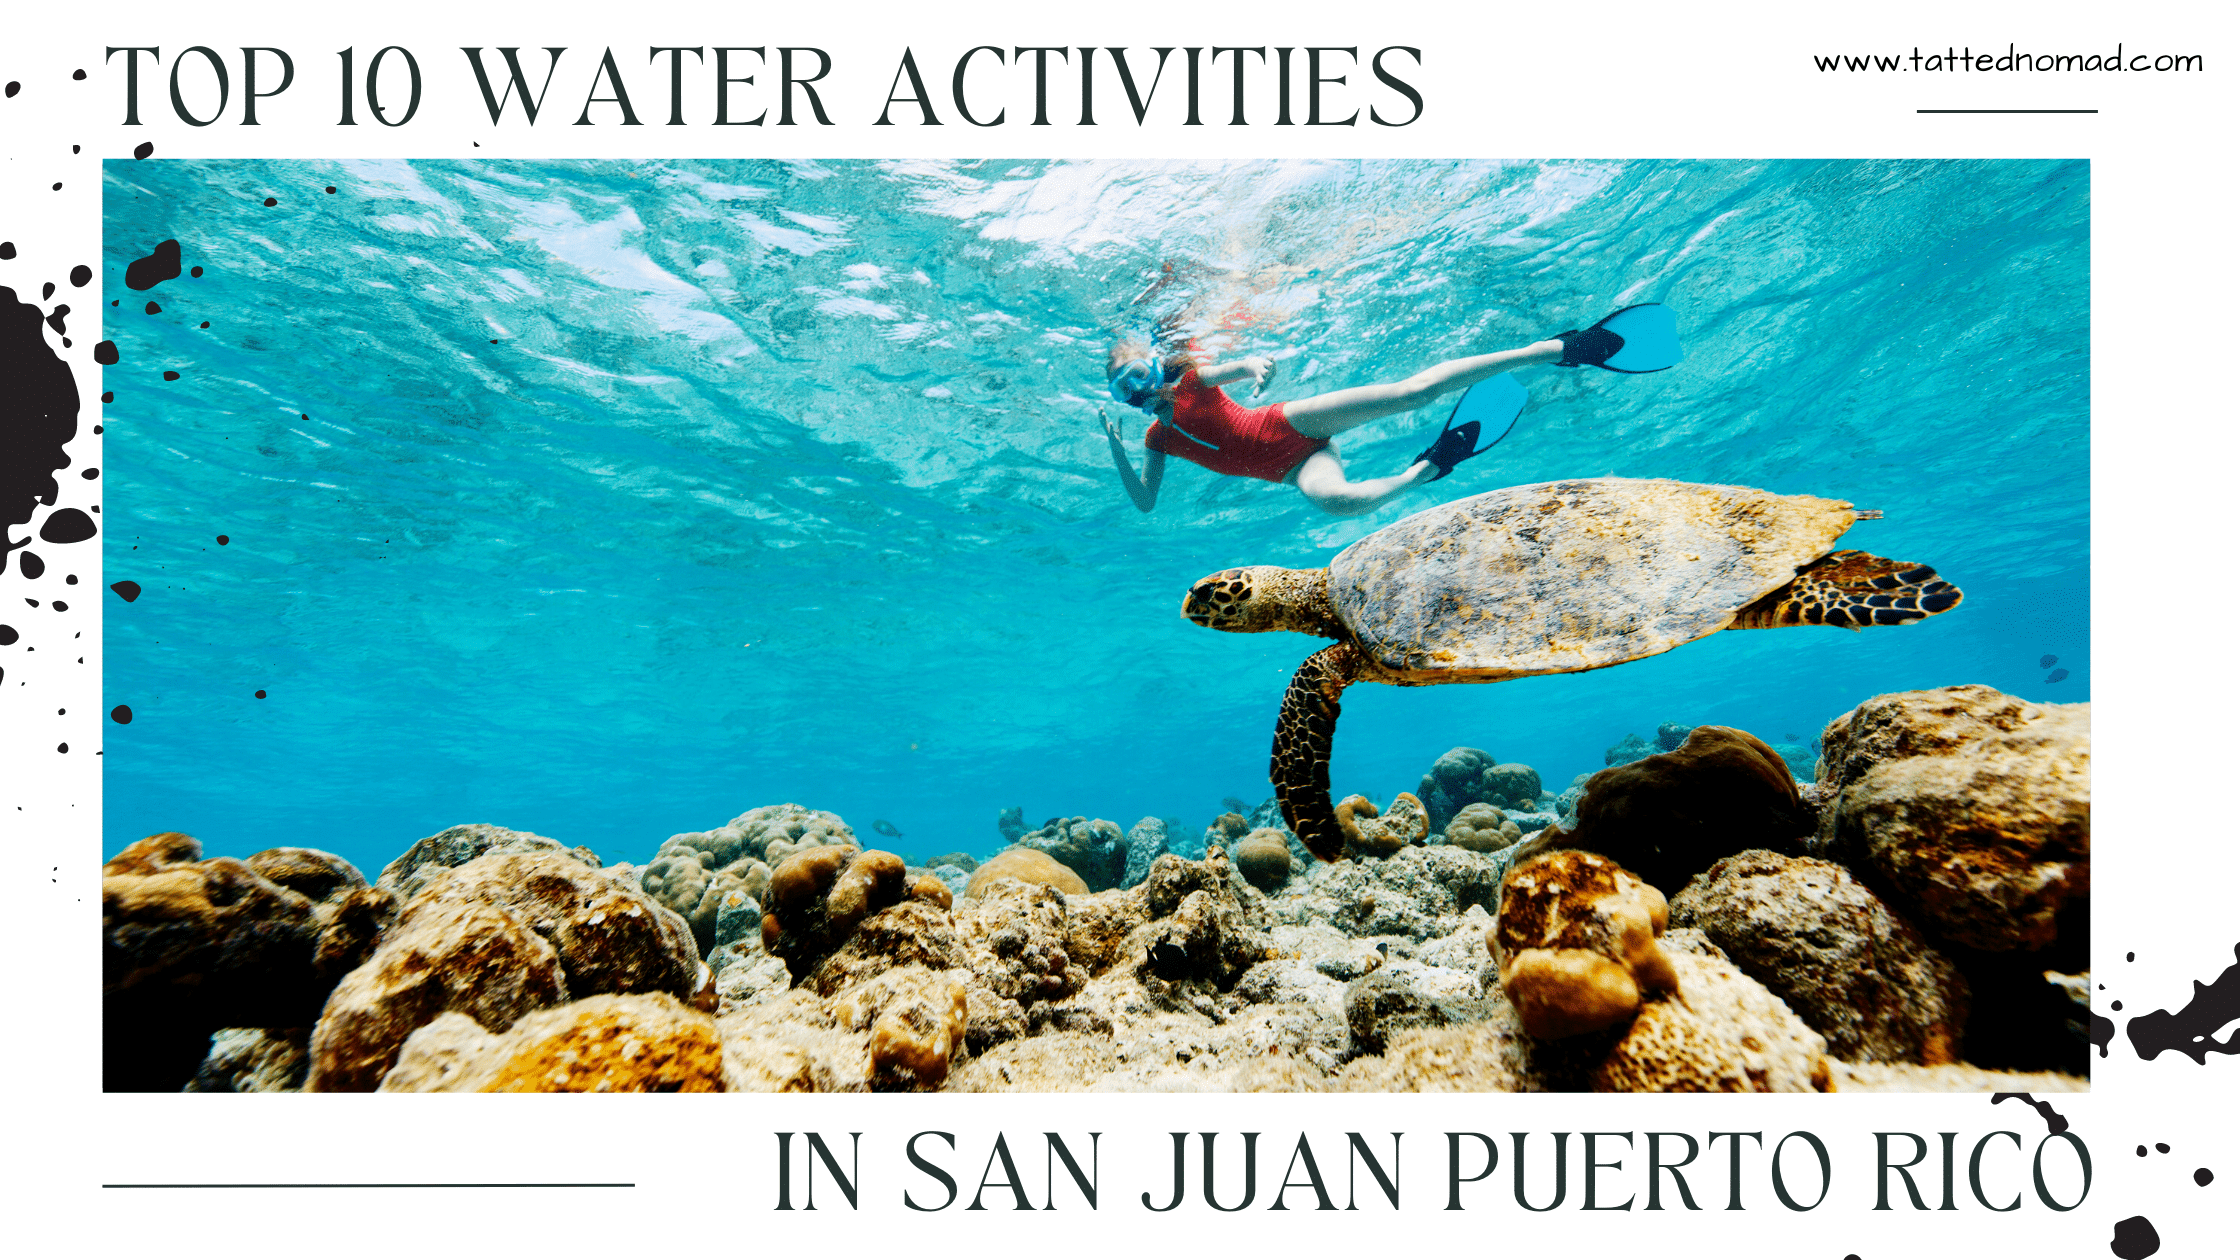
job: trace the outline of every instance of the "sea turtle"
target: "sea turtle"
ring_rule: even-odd
[[[1535,484],[1478,494],[1417,513],[1352,544],[1321,571],[1259,566],[1225,569],[1193,584],[1181,614],[1197,624],[1231,632],[1297,631],[1339,641],[1307,657],[1286,691],[1276,726],[1270,774],[1285,819],[1310,852],[1327,861],[1343,855],[1349,832],[1329,803],[1328,765],[1343,688],[1364,680],[1402,686],[1495,682],[1524,676],[1585,671],[1645,658],[1723,629],[1828,624],[1852,629],[1908,623],[1956,607],[1963,595],[1928,566],[1829,548],[1856,520],[1878,516],[1837,500],[1727,486],[1608,478]]]

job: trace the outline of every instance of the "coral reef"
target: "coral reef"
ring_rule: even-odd
[[[1132,887],[1141,883],[1148,873],[1149,867],[1157,857],[1169,851],[1169,830],[1164,820],[1156,817],[1144,817],[1128,830],[1126,839],[1127,853],[1125,865],[1119,883],[1121,887]]]
[[[409,1034],[448,1010],[466,1015],[487,1030],[500,1033],[531,1011],[598,994],[663,992],[687,1001],[702,996],[711,980],[683,920],[643,892],[627,868],[601,869],[571,851],[492,852],[434,874],[370,957],[335,986],[313,1030],[308,1090],[365,1091],[377,1087]]]
[[[1931,948],[1919,932],[1837,864],[1754,849],[1722,860],[1690,883],[1670,904],[1671,924],[1697,928],[1749,976],[1763,984],[1827,1040],[1831,1054],[1852,1062],[1904,1062],[1929,1065],[1957,1062],[1966,1018],[1967,986],[1954,965]]]
[[[334,986],[369,954],[395,911],[390,892],[370,887],[354,866],[330,854],[302,848],[267,849],[246,859],[202,858],[198,841],[179,833],[161,833],[127,846],[102,871],[102,1028],[104,1088],[113,1091],[178,1090],[195,1077],[220,1029],[296,1029],[311,1026]]]
[[[449,1011],[412,1033],[379,1086],[382,1092],[719,1092],[725,1090],[725,1053],[713,1019],[663,993],[595,996],[528,1014],[502,1033],[491,1033],[467,1016]]]
[[[1694,727],[1679,748],[1595,773],[1576,804],[1576,822],[1562,833],[1542,836],[1553,844],[1604,853],[1669,896],[1677,893],[1690,878],[1724,856],[1753,847],[1794,854],[1816,824],[1786,766],[1761,740],[1725,726]]]
[[[1117,825],[1107,820],[1076,817],[1053,819],[1042,828],[1022,836],[1017,845],[1042,852],[1077,876],[1091,892],[1119,886],[1129,863],[1130,843]]]
[[[1442,833],[1467,805],[1483,803],[1505,810],[1537,810],[1542,793],[1541,777],[1531,766],[1516,763],[1498,764],[1490,754],[1472,747],[1456,747],[1443,754],[1422,778],[1417,793],[1430,819],[1430,830]]]
[[[717,948],[717,920],[727,902],[735,906],[732,893],[757,903],[763,898],[774,867],[791,855],[812,847],[856,844],[852,829],[837,815],[789,803],[754,808],[709,831],[680,833],[663,842],[640,875],[644,890],[688,921],[703,955]]]
[[[592,867],[600,866],[598,856],[586,847],[570,847],[548,837],[487,824],[466,824],[451,827],[418,841],[385,866],[375,886],[393,892],[400,907],[419,894],[441,870],[459,867],[488,853],[569,853]]]
[[[289,1029],[221,1029],[211,1039],[209,1053],[191,1080],[184,1087],[185,1092],[227,1093],[292,1092],[301,1090],[309,1069],[309,1027]]]
[[[1010,845],[1018,843],[1028,830],[1023,819],[1023,806],[1009,806],[999,810],[996,825],[1006,844]]]
[[[1667,905],[1660,891],[1603,855],[1563,849],[1531,859],[1511,870],[1504,880],[1497,925],[1486,939],[1499,968],[1502,989],[1518,1012],[1523,1029],[1536,1038],[1558,1039],[1603,1029],[1635,1016],[1646,996],[1672,991],[1677,985],[1671,962],[1654,938],[1666,927]]]
[[[784,960],[797,980],[844,944],[865,917],[902,901],[910,890],[901,857],[881,850],[864,851],[852,845],[817,845],[783,859],[771,876],[762,925],[763,948]]]
[[[1410,793],[1402,792],[1397,795],[1388,811],[1382,811],[1364,796],[1354,795],[1336,805],[1337,825],[1346,838],[1346,850],[1349,856],[1373,858],[1387,857],[1410,845],[1421,845],[1430,832],[1429,819],[1420,800]]]

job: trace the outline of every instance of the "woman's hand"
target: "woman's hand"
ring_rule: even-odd
[[[1102,426],[1109,440],[1117,444],[1124,444],[1125,440],[1118,426],[1111,421],[1104,408],[1100,408],[1099,415]]]
[[[1251,381],[1255,395],[1262,392],[1272,373],[1274,362],[1272,358],[1267,356],[1248,356],[1235,362],[1242,371],[1242,377]]]

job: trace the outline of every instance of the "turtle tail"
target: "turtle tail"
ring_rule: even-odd
[[[1270,776],[1284,819],[1305,846],[1319,859],[1332,862],[1344,855],[1346,839],[1329,797],[1329,762],[1343,689],[1360,678],[1360,655],[1351,644],[1340,643],[1312,654],[1297,670],[1285,694],[1279,714],[1271,759]]]
[[[1730,624],[1729,629],[1827,625],[1857,630],[1871,626],[1907,624],[1948,610],[1963,602],[1962,591],[1941,579],[1931,566],[1887,559],[1860,551],[1836,551],[1803,568],[1794,580],[1745,607]]]

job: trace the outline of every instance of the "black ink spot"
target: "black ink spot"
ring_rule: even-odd
[[[89,266],[81,264],[72,268],[69,278],[73,287],[83,287],[90,282],[93,274]]]
[[[58,181],[52,185],[52,191],[60,191],[63,186],[62,182]]]
[[[337,192],[336,186],[330,186],[326,186],[324,191],[328,194],[333,194]]]
[[[2167,1143],[2159,1142],[2154,1144],[2157,1152],[2165,1154],[2169,1153],[2171,1148]]]
[[[111,710],[110,717],[119,724],[129,724],[132,720],[132,712],[129,706],[120,704]]]
[[[152,142],[143,142],[133,149],[133,156],[135,160],[144,160],[151,156],[154,151],[154,146]]]
[[[66,754],[69,750],[69,746],[66,742],[58,745],[58,753]]]
[[[150,315],[160,314],[163,308],[156,302],[151,300],[147,302],[144,309],[144,313]]]
[[[78,69],[73,72],[72,79],[75,81],[83,81],[86,77],[86,72],[82,69]]]
[[[2147,1149],[2145,1145],[2141,1144],[2135,1148],[2135,1153],[2137,1157],[2144,1158],[2147,1153]]]
[[[2193,998],[2175,1014],[2160,1009],[2130,1019],[2125,1032],[2142,1059],[2154,1060],[2162,1051],[2174,1049],[2205,1066],[2208,1053],[2231,1054],[2240,1053],[2240,1031],[2222,1041],[2212,1040],[2210,1034],[2240,1018],[2240,961],[2236,961],[2207,986],[2195,980]],[[2235,959],[2240,960],[2240,947],[2235,946]]]
[[[0,624],[0,646],[12,645],[19,640],[19,633],[11,626]]]
[[[9,81],[5,87],[5,97],[12,98],[19,93],[20,87],[20,81]]]
[[[2115,1026],[2112,1021],[2096,1013],[2091,1013],[2090,1018],[2089,1040],[2099,1049],[2100,1057],[2107,1058],[2108,1048],[2115,1031]]]
[[[105,404],[113,402],[114,398],[114,391],[105,391],[101,396],[101,401]]]
[[[2193,1179],[2197,1185],[2205,1187],[2213,1181],[2214,1173],[2206,1167],[2196,1168],[2193,1174]]]
[[[96,435],[103,433],[104,429],[103,425],[97,424],[92,427],[92,433]]]
[[[68,585],[76,585],[79,581],[75,574],[66,575],[65,582]]]
[[[2136,956],[2134,952],[2127,952],[2126,957],[2127,962],[2135,961]]]
[[[2007,1099],[2019,1099],[2035,1108],[2046,1121],[2049,1133],[2058,1134],[2066,1131],[2069,1127],[2068,1121],[2048,1103],[2036,1100],[2029,1093],[1995,1093],[1991,1099],[1994,1106]]]
[[[53,311],[46,317],[46,322],[57,334],[66,333],[65,320],[71,309],[67,304],[57,304]]]
[[[2120,1011],[2124,1008],[2121,1000],[2115,1000],[2110,1002],[2110,1009],[2116,1011]]]
[[[126,273],[126,287],[136,291],[148,289],[162,282],[178,277],[181,263],[180,248],[177,239],[169,239],[158,243],[148,256],[136,260],[128,265]]]
[[[56,287],[52,282],[48,282],[43,285],[41,300],[51,299]]]
[[[100,471],[96,468],[87,468],[81,475],[84,480],[93,480],[98,478]]]
[[[128,580],[124,580],[111,584],[110,588],[127,603],[133,602],[140,596],[142,588],[135,582]]]
[[[16,255],[16,249],[12,241],[0,241],[0,260],[6,260],[13,259]]]
[[[199,326],[202,329],[208,329],[210,325],[209,321],[202,321]]]
[[[50,514],[42,525],[38,536],[44,541],[56,544],[70,544],[93,538],[98,531],[91,519],[84,513],[74,508],[64,508]]]
[[[33,552],[24,551],[20,559],[20,570],[26,579],[36,579],[43,575],[45,568],[44,561]]]
[[[66,602],[60,600],[56,600],[51,605],[52,609],[57,612],[65,612],[69,609]]]
[[[267,207],[273,207],[278,204],[276,197],[268,197],[263,200],[263,205]]]
[[[198,265],[191,268],[189,273],[192,278],[201,278],[204,273],[202,267]]]
[[[8,383],[0,392],[0,552],[14,545],[11,527],[29,523],[38,504],[54,505],[60,492],[54,473],[71,462],[62,447],[76,435],[79,395],[68,368],[45,342],[38,307],[18,301],[14,289],[0,286],[0,380]]]
[[[215,540],[218,546],[223,546],[229,545],[230,539],[228,535],[217,535]]]
[[[2116,1223],[2110,1245],[2111,1251],[2123,1260],[2142,1260],[2155,1254],[2160,1249],[2160,1238],[2145,1216],[2136,1216]]]
[[[254,697],[261,700],[267,698],[267,692],[261,689],[254,692]]]
[[[164,380],[168,382],[180,379],[180,374],[174,370],[166,370],[162,375]]]

